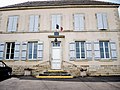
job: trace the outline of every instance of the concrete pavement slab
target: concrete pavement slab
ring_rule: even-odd
[[[82,78],[82,77],[71,79],[37,79],[33,77],[21,77],[17,78],[13,77],[11,78],[10,78],[0,82],[0,90],[120,90],[120,77],[116,78],[114,77],[110,77],[111,81],[110,82],[109,78],[101,77],[86,77]]]

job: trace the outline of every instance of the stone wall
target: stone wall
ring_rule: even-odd
[[[116,75],[120,75],[120,65],[100,65],[102,66],[95,68],[97,67],[90,67],[88,68],[88,72],[90,76],[103,76]]]
[[[38,75],[46,70],[48,70],[50,67],[49,62],[46,61],[46,62],[40,64],[32,65],[10,65],[8,66],[12,67],[12,75],[25,75],[25,70],[27,70],[31,72],[31,75],[36,76],[34,75]]]
[[[72,63],[65,61],[63,61],[63,64],[62,69],[68,72],[73,76],[77,76],[75,77],[80,76],[80,67]]]
[[[87,69],[86,74],[86,75],[91,76],[105,76],[116,75],[120,75],[120,65],[101,65],[97,66],[93,65],[76,65],[72,63],[64,61],[62,66],[62,70],[64,70],[71,74],[72,75],[78,77],[76,76],[81,76],[81,72],[80,70],[81,68],[86,69]],[[47,61],[46,62],[34,65],[10,65],[10,68],[11,66],[13,70],[12,74],[15,75],[25,75],[25,70],[27,70],[31,72],[30,74],[34,76],[41,74],[45,71],[50,70],[50,63],[51,62]]]
[[[82,68],[88,70],[86,71],[85,71],[87,76],[109,76],[116,75],[120,75],[120,65],[104,65],[96,66],[92,65],[94,66],[84,65],[77,66],[73,65],[67,65],[67,64],[63,66],[63,69],[67,71],[74,76],[81,76],[81,72],[80,69]]]

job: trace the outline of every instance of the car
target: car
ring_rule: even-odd
[[[0,77],[3,76],[11,76],[12,72],[12,68],[8,66],[2,61],[0,61]]]

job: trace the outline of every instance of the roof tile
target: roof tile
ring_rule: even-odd
[[[58,6],[71,5],[120,5],[120,4],[113,3],[100,1],[90,0],[58,0],[56,1],[33,1],[21,3],[16,4],[3,7],[1,8],[11,8],[24,7],[31,7],[44,6]]]

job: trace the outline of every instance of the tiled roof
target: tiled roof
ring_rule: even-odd
[[[21,3],[16,4],[3,7],[1,8],[11,8],[24,7],[31,7],[44,6],[58,6],[71,5],[120,5],[120,4],[113,3],[100,1],[90,0],[55,0],[57,1],[53,0],[55,1],[33,1]]]

